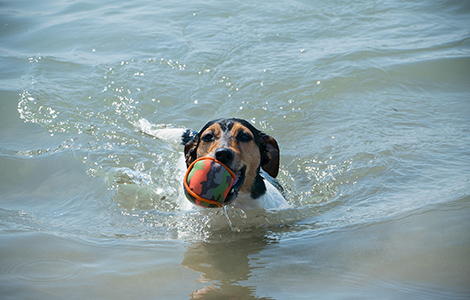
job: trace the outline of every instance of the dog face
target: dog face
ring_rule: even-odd
[[[225,203],[230,203],[235,199],[239,191],[246,192],[252,194],[259,178],[260,167],[272,177],[277,177],[279,166],[279,149],[276,141],[271,137],[261,132],[255,128],[248,122],[244,120],[231,118],[233,119],[219,119],[207,123],[195,137],[185,145],[185,156],[187,167],[195,160],[202,157],[212,157],[220,161],[233,171],[237,176]]]

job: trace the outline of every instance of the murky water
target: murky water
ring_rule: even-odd
[[[466,299],[470,296],[470,7],[466,1],[390,2],[386,1],[332,2],[317,1],[239,2],[111,1],[9,1],[0,3],[0,170],[0,293],[3,299],[279,299],[409,298]],[[270,211],[244,211],[229,207],[227,213],[232,223],[232,231],[221,209],[185,212],[181,207],[181,176],[178,166],[182,150],[141,132],[142,123],[152,129],[182,127],[199,129],[209,120],[221,117],[241,117],[277,139],[281,149],[281,171],[279,177],[292,208]]]

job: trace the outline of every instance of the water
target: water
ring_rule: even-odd
[[[465,299],[470,297],[470,30],[470,3],[465,1],[294,1],[258,2],[98,1],[24,1],[1,1],[0,115],[0,294],[2,299],[225,299],[319,299],[370,298]],[[182,151],[138,131],[141,123],[153,128],[178,127],[200,129],[206,121],[221,117],[241,117],[277,139],[281,149],[281,180],[292,208],[275,211],[227,210],[233,231],[221,210],[181,211],[181,185],[177,165]]]

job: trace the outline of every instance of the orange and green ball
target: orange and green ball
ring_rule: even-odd
[[[220,162],[213,158],[205,157],[195,161],[189,166],[184,179],[184,188],[185,194],[188,200],[197,206],[206,208],[217,207],[222,207],[230,191],[236,176],[230,169]]]

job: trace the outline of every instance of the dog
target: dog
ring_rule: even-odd
[[[289,206],[283,195],[283,189],[276,179],[279,171],[280,151],[276,139],[256,129],[252,124],[245,120],[236,118],[224,118],[207,122],[199,132],[189,129],[167,129],[147,130],[141,125],[141,130],[158,138],[173,141],[180,140],[180,144],[184,145],[184,159],[186,168],[190,166],[192,162],[201,157],[212,157],[221,162],[233,171],[237,177],[234,184],[227,197],[225,203],[241,209],[271,209]]]

